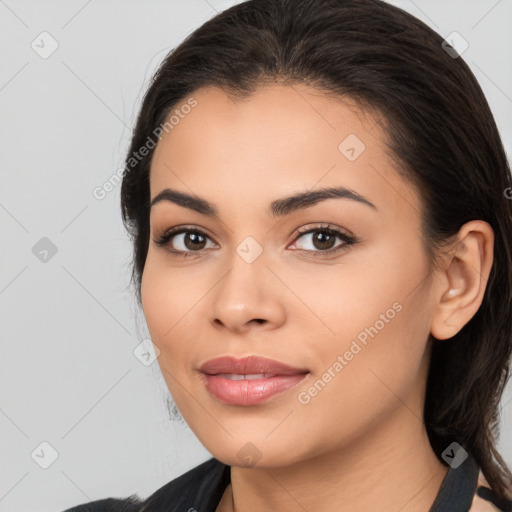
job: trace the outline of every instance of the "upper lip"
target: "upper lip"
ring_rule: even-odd
[[[225,356],[209,360],[200,367],[201,372],[212,375],[221,373],[230,374],[248,375],[257,374],[286,375],[291,375],[307,373],[310,371],[303,368],[295,368],[275,360],[256,356],[248,356],[240,359],[230,356]]]

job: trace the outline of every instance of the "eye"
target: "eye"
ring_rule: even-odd
[[[314,256],[330,254],[346,249],[358,241],[355,237],[337,228],[330,225],[299,229],[293,245],[296,245],[298,240],[304,239],[308,242],[305,247],[299,248],[299,250],[310,253]],[[174,255],[181,255],[186,256],[191,253],[199,253],[207,247],[207,240],[211,241],[210,237],[200,230],[193,227],[181,226],[167,231],[162,235],[154,240],[155,244],[160,247],[170,246],[167,250]],[[341,240],[341,244],[333,245],[337,239]]]
[[[173,228],[154,240],[157,246],[162,247],[170,245],[172,247],[168,249],[171,253],[186,255],[191,252],[200,252],[206,247],[206,241],[210,239],[205,233],[195,228],[183,227]]]
[[[305,247],[299,249],[302,250],[313,253],[313,257],[324,254],[331,254],[346,249],[357,242],[356,238],[337,228],[328,225],[326,226],[319,226],[312,228],[303,228],[298,231],[299,235],[296,240],[306,239]],[[339,239],[343,242],[335,246],[336,239]]]

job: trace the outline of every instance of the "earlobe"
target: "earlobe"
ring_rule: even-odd
[[[491,226],[487,222],[479,220],[475,220],[467,223],[462,226],[452,247],[444,256],[444,270],[438,272],[436,279],[436,294],[431,329],[431,333],[433,337],[440,340],[449,339],[459,332],[471,319],[476,313],[482,303],[493,260],[494,233]]]

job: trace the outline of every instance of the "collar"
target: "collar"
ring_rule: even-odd
[[[169,512],[187,511],[202,512],[211,512],[215,511],[230,481],[230,467],[213,457],[204,462],[165,485],[144,501],[144,505],[139,512],[147,512],[155,510],[165,510]],[[474,458],[469,453],[467,459],[457,468],[451,467],[445,476],[435,500],[429,512],[468,512],[472,504],[478,482],[479,468]]]
[[[461,465],[456,468],[451,467],[445,476],[442,483],[437,496],[429,512],[469,512],[477,485],[479,473],[479,467],[472,455],[468,453],[468,456]]]

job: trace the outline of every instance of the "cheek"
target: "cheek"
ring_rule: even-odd
[[[165,332],[165,326],[171,319],[169,313],[173,311],[172,304],[168,302],[172,297],[166,293],[167,285],[165,275],[159,272],[152,259],[148,254],[141,282],[141,297],[144,314],[153,342],[158,344]]]
[[[200,301],[201,291],[198,286],[191,285],[195,280],[182,271],[173,271],[165,262],[165,256],[157,255],[152,256],[149,250],[141,282],[141,298],[144,315],[154,342],[166,342],[174,337],[176,332],[181,326],[180,324],[189,311],[193,315],[193,308]]]
[[[183,375],[189,370],[188,365],[191,355],[197,351],[201,326],[199,322],[205,317],[199,312],[208,289],[206,279],[194,277],[192,269],[186,270],[172,269],[160,255],[154,256],[148,255],[141,283],[141,297],[144,314],[150,335],[153,342],[160,350],[158,361],[165,379],[172,393],[177,385],[170,375],[183,379]],[[197,285],[203,281],[204,286]]]
[[[333,266],[321,280],[313,279],[302,280],[301,296],[311,297],[307,306],[318,315],[306,327],[304,318],[296,320],[307,331],[318,334],[309,337],[308,349],[312,360],[316,360],[317,378],[330,382],[322,390],[321,394],[330,395],[334,403],[342,403],[356,407],[358,402],[372,401],[382,392],[392,398],[392,389],[399,393],[406,391],[418,374],[426,346],[429,331],[428,284],[424,279],[428,272],[427,261],[422,257],[420,248],[409,248],[408,254],[402,246],[389,242],[345,260],[346,266]]]
[[[422,282],[427,271],[427,263],[422,256],[419,245],[412,247],[392,237],[382,237],[342,256],[339,263],[326,265],[308,273],[307,268],[299,268],[286,276],[288,282],[309,311],[300,305],[294,311],[301,314],[293,320],[299,325],[304,323],[306,318],[311,318],[314,322],[310,328],[311,333],[315,331],[326,340],[337,339],[343,344],[343,340],[349,340],[361,334],[362,341],[370,335],[365,331],[376,325],[378,331],[388,330],[388,325],[401,322],[394,317],[403,316],[398,311],[412,299],[415,288]]]
[[[366,433],[383,424],[395,410],[406,416],[413,414],[420,418],[422,414],[420,400],[423,378],[422,366],[424,362],[425,344],[423,337],[425,324],[415,318],[415,304],[409,299],[401,303],[402,309],[397,308],[388,313],[382,308],[389,322],[362,319],[362,315],[349,321],[354,328],[340,330],[338,336],[318,341],[316,354],[321,360],[316,374],[308,386],[300,389],[296,407],[297,417],[303,418],[308,432],[317,432],[326,450],[332,448],[331,443],[335,441],[348,446]],[[360,326],[355,326],[356,322],[361,322]]]
[[[178,373],[186,368],[176,363],[182,360],[179,353],[182,344],[177,343],[180,321],[184,314],[183,310],[183,301],[177,298],[183,299],[183,291],[176,293],[176,281],[169,278],[169,272],[158,267],[148,255],[141,283],[141,297],[144,314],[152,342],[157,346],[160,352],[157,361],[163,377],[174,400],[179,393],[180,389],[179,383],[184,379]]]

